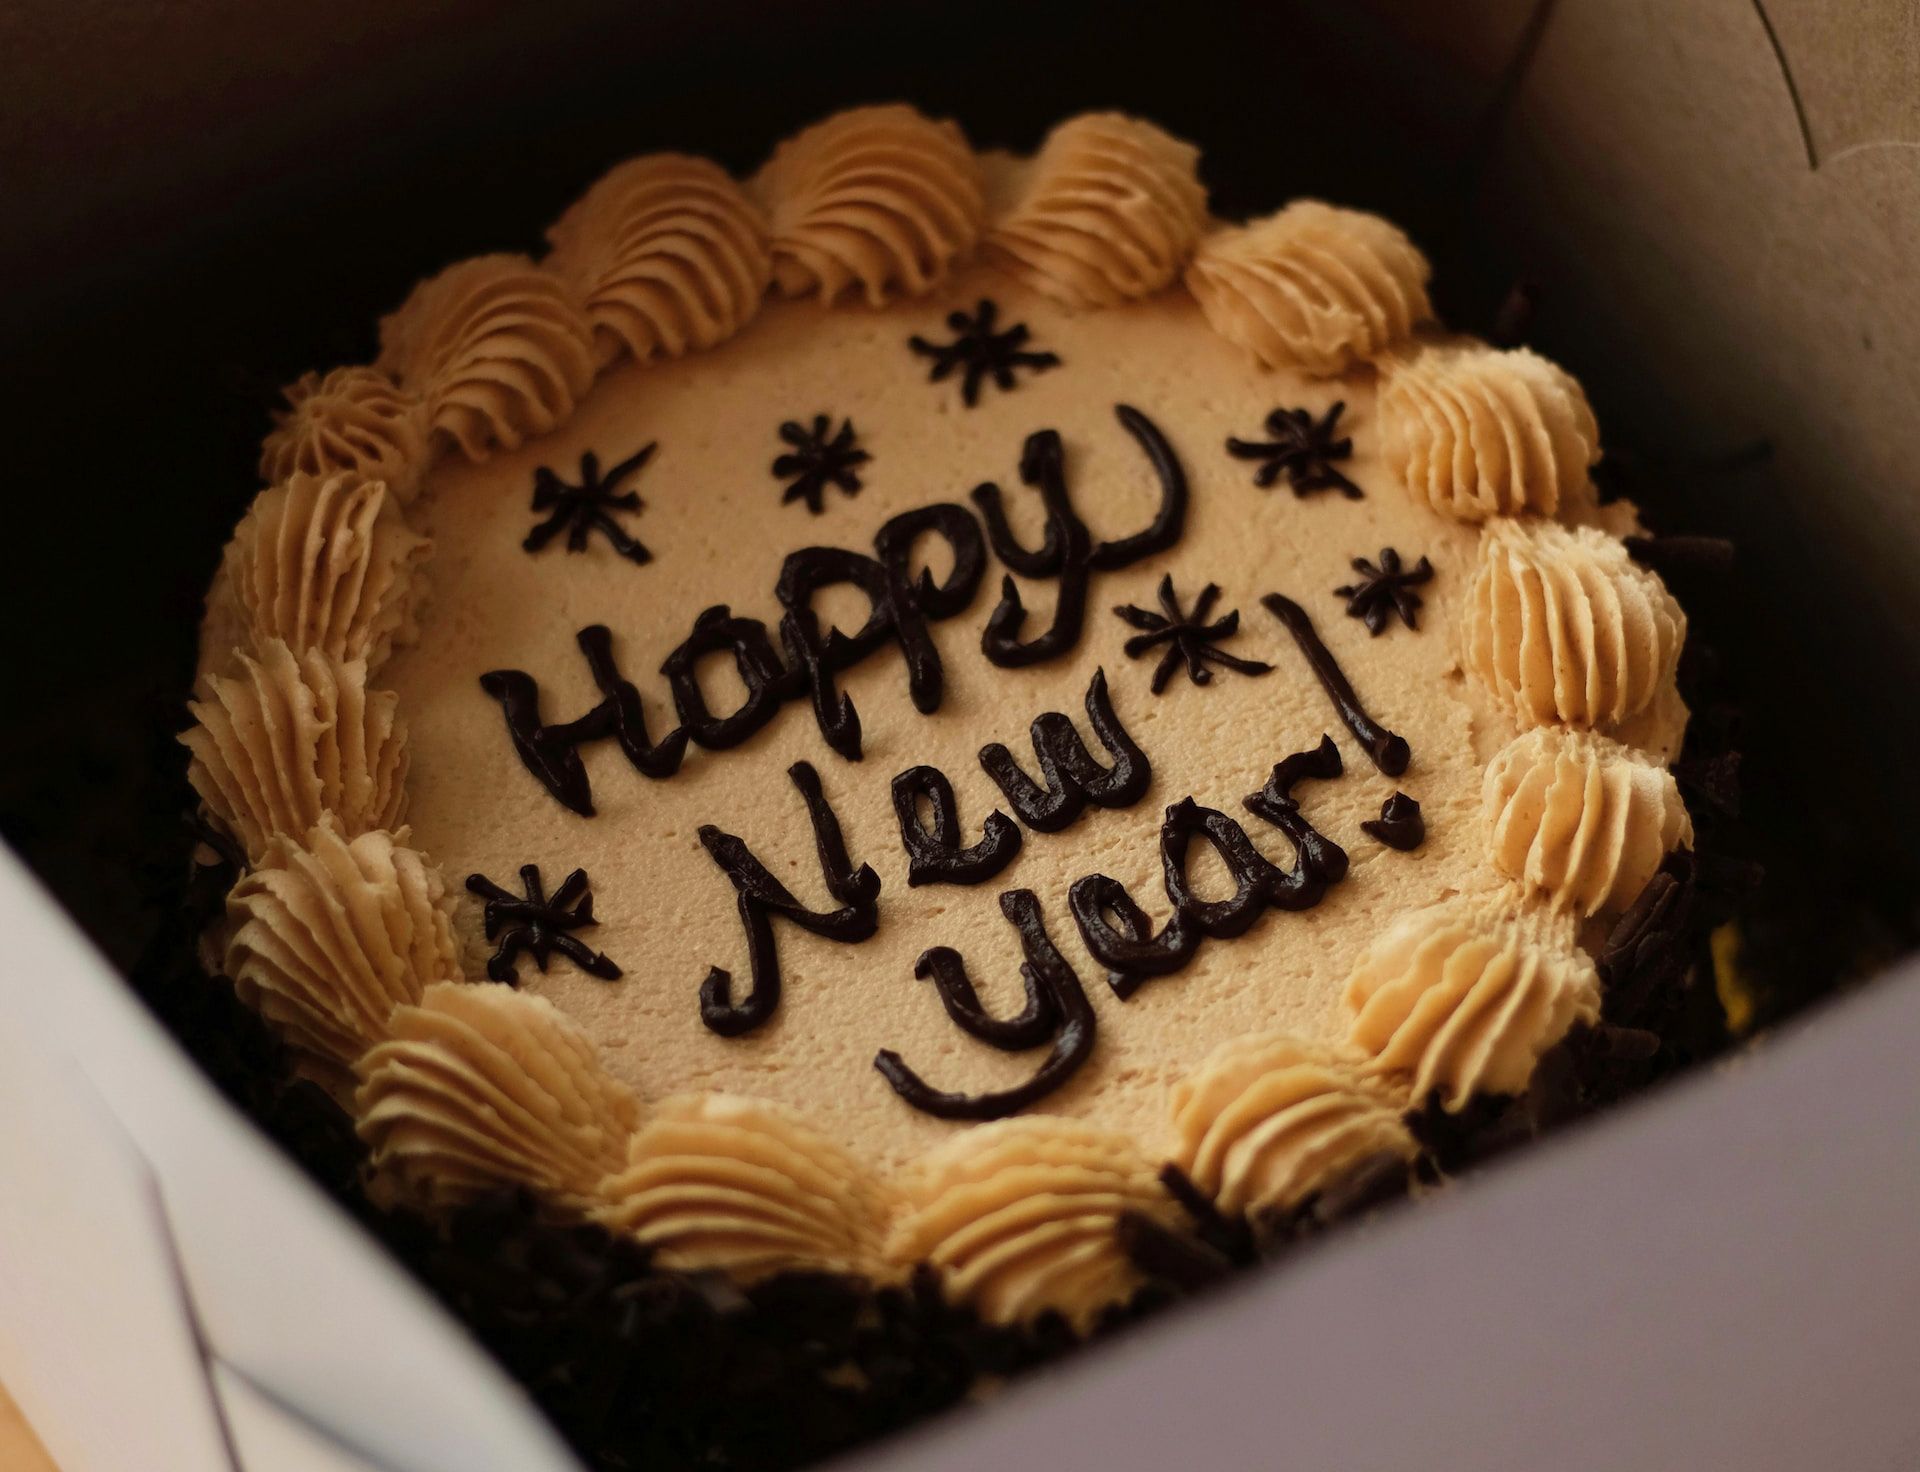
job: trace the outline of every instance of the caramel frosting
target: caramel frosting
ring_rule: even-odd
[[[1539,1054],[1599,1006],[1577,919],[1618,906],[1686,827],[1663,771],[1687,718],[1672,677],[1685,619],[1615,538],[1636,530],[1632,507],[1589,504],[1594,426],[1576,385],[1538,358],[1411,336],[1428,315],[1425,260],[1385,221],[1309,201],[1208,238],[1194,154],[1150,126],[1102,114],[1063,125],[1034,161],[977,161],[957,128],[896,105],[841,114],[783,144],[745,191],[699,160],[657,155],[617,167],[554,226],[549,261],[483,256],[425,282],[383,326],[380,365],[306,380],[262,461],[291,467],[236,540],[203,631],[206,676],[186,741],[196,790],[261,869],[235,897],[231,963],[251,999],[304,1047],[356,1065],[355,1113],[389,1192],[432,1205],[518,1185],[646,1243],[667,1263],[751,1276],[788,1267],[888,1274],[929,1263],[951,1295],[998,1323],[1053,1310],[1084,1326],[1139,1283],[1114,1230],[1127,1211],[1185,1229],[1156,1175],[1170,1158],[1232,1211],[1285,1208],[1373,1156],[1412,1153],[1402,1109],[1523,1088]],[[1133,898],[1178,965],[1122,972],[1086,903],[1085,879]],[[489,903],[454,906],[450,963],[430,868],[407,844],[490,884]],[[1382,547],[1381,568],[1424,569],[1383,623],[1346,582]],[[382,432],[315,429],[332,402],[390,406]],[[1068,744],[1067,728],[1106,740],[1132,742],[1124,782]],[[895,776],[933,808],[920,837],[955,862],[918,864]],[[520,992],[478,982],[493,946],[520,957]],[[1383,837],[1382,812],[1419,801],[1418,844]],[[424,537],[434,544],[430,600],[405,595]],[[432,460],[400,526],[404,468]],[[809,701],[791,664],[833,666]],[[537,555],[563,528],[578,556]]]
[[[407,741],[394,693],[367,689],[367,666],[362,660],[340,661],[317,648],[297,657],[282,640],[268,639],[256,656],[237,655],[239,674],[203,678],[200,697],[188,705],[196,723],[179,738],[190,750],[189,779],[210,814],[234,835],[253,864],[261,861],[274,834],[300,839],[325,817],[350,838],[376,829],[397,830],[406,806]]]
[[[460,978],[459,956],[449,919],[451,906],[437,869],[386,831],[370,831],[348,841],[328,822],[322,822],[300,844],[281,835],[270,840],[256,868],[240,880],[227,899],[228,935],[223,969],[240,995],[299,1050],[336,1068],[349,1069],[362,1053],[386,1037],[388,1019],[397,1005],[418,1003],[426,986]]]
[[[639,1117],[632,1093],[607,1074],[583,1030],[548,1001],[504,987],[443,982],[426,988],[418,1004],[397,1008],[389,1020],[386,1040],[359,1059],[356,1107],[359,1133],[369,1146],[373,1171],[394,1193],[410,1201],[436,1207],[469,1202],[494,1190],[528,1188],[585,1209],[608,1174],[619,1169]]]
[[[1363,1071],[1361,1057],[1282,1033],[1269,1032],[1229,1041],[1173,1089],[1174,1162],[1228,1214],[1289,1208],[1366,1161],[1386,1154],[1410,1160],[1418,1149],[1402,1118],[1405,1099]]]
[[[1215,232],[1201,243],[1185,279],[1215,332],[1245,349],[1266,368],[1290,367],[1315,376],[1336,376],[1401,344],[1432,312],[1425,287],[1431,271],[1424,257],[1398,228],[1374,215],[1302,199],[1259,221]]]
[[[880,1254],[888,1199],[862,1163],[786,1109],[738,1096],[708,1093],[670,1098],[653,1110],[629,1144],[625,1167],[602,1182],[597,1220],[652,1247],[662,1265],[688,1270],[719,1269],[747,1278],[787,1268],[828,1268],[871,1275],[886,1270]]]
[[[259,494],[223,556],[224,592],[238,604],[235,614],[255,650],[277,638],[298,655],[317,650],[337,661],[360,660],[375,668],[384,663],[395,642],[409,642],[416,632],[412,616],[420,566],[428,550],[427,542],[408,527],[386,483],[343,471],[323,479],[299,472]]]
[[[591,327],[559,278],[520,255],[496,254],[460,262],[417,286],[401,308],[380,321],[380,356],[375,366],[426,402],[429,426],[472,460],[483,460],[497,449],[513,450],[527,439],[546,434],[568,419],[594,379],[595,361]]]
[[[830,304],[851,288],[876,308],[896,294],[922,295],[940,285],[954,263],[972,250],[983,227],[985,204],[980,166],[960,129],[953,122],[931,120],[907,105],[895,104],[846,110],[814,125],[779,146],[750,185],[752,194],[763,202],[772,223],[773,282],[788,296],[815,295]]]
[[[283,390],[285,408],[274,414],[276,429],[264,440],[259,465],[262,480],[273,485],[298,474],[324,478],[344,472],[386,483],[389,493],[405,505],[416,494],[428,460],[426,406],[420,399],[399,389],[387,375],[369,367],[342,367],[326,373],[309,372]]]
[[[1012,1119],[981,1127],[934,1150],[902,1180],[905,1203],[889,1240],[889,1253],[898,1263],[931,1263],[949,1294],[971,1305],[989,1322],[1012,1323],[1054,1310],[1080,1329],[1088,1327],[1101,1309],[1124,1298],[1141,1280],[1116,1238],[1115,1227],[1122,1213],[1135,1212],[1170,1226],[1178,1215],[1149,1160],[1131,1138],[1074,1122],[1039,1117]]]
[[[1595,499],[1588,470],[1600,457],[1599,429],[1580,385],[1555,364],[1525,349],[1497,351],[1479,343],[1428,344],[1384,362],[1380,402],[1385,441],[1410,493],[1438,513],[1467,521],[1532,513],[1552,517],[1565,506],[1586,507]]]
[[[1504,873],[1585,916],[1625,909],[1652,877],[1667,854],[1692,842],[1692,825],[1673,776],[1665,768],[1619,742],[1586,732],[1543,727],[1517,737],[1489,764],[1482,799],[1492,831],[1494,864]]]
[[[1600,1011],[1599,980],[1592,961],[1575,947],[1571,924],[1526,908],[1516,897],[1496,896],[1447,902],[1393,921],[1359,961],[1348,981],[1344,1000],[1351,1017],[1349,1041],[1371,1057],[1370,1071],[1404,1080],[1416,1105],[1438,1093],[1448,1110],[1458,1112],[1474,1095],[1516,1093],[1525,1089],[1538,1059],[1578,1022],[1595,1023]]]
[[[1591,527],[1568,529],[1550,522],[1497,519],[1488,523],[1479,550],[1461,626],[1465,664],[1525,727],[1554,723],[1602,729],[1616,727],[1649,710],[1672,685],[1686,629],[1685,615],[1655,573],[1634,563],[1618,539]]]
[[[593,326],[602,365],[628,354],[640,361],[710,348],[736,333],[757,312],[772,273],[768,227],[740,185],[711,161],[677,154],[659,154],[628,160],[605,175],[548,230],[551,253],[543,264],[568,284]]]
[[[988,256],[1014,277],[1070,308],[1097,308],[1157,292],[1177,279],[1208,224],[1206,191],[1198,179],[1198,150],[1151,124],[1114,112],[1076,116],[1052,130],[1029,169],[1024,187],[1008,212],[994,223],[984,243]]]

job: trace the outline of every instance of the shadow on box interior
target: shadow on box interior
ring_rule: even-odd
[[[1054,119],[1091,106],[1131,108],[1202,144],[1216,212],[1230,216],[1304,193],[1380,210],[1402,223],[1434,260],[1444,318],[1491,336],[1519,328],[1513,286],[1541,264],[1513,260],[1474,203],[1501,99],[1340,5],[998,4],[938,8],[842,4],[835,7],[546,5],[537,18],[482,7],[427,65],[369,46],[351,109],[326,108],[327,59],[264,54],[285,106],[253,156],[195,172],[181,163],[202,140],[157,129],[144,146],[177,150],[171,199],[121,192],[72,230],[14,217],[1,399],[10,420],[7,703],[0,743],[0,829],[210,1070],[358,1214],[351,1133],[323,1100],[270,1086],[272,1044],[252,1017],[197,974],[182,917],[189,796],[178,746],[203,589],[256,481],[253,461],[279,386],[309,368],[372,358],[374,323],[422,274],[482,250],[531,249],[562,206],[617,158],[664,147],[705,153],[744,173],[794,127],[847,103],[903,97],[962,122],[977,145],[1030,148]],[[1866,973],[1912,943],[1913,859],[1885,809],[1813,798],[1821,764],[1846,760],[1811,752],[1800,711],[1862,709],[1772,590],[1809,575],[1763,535],[1732,572],[1670,571],[1695,628],[1687,668],[1705,759],[1686,772],[1690,804],[1714,829],[1732,881],[1749,862],[1769,876],[1740,902],[1740,976],[1757,1026]],[[1610,434],[1609,487],[1640,500],[1656,529],[1742,535],[1741,510],[1771,498],[1764,455],[1730,456],[1752,433],[1734,425],[1704,444],[1674,446],[1615,406],[1638,404],[1619,365],[1584,352],[1592,319],[1580,302],[1547,301],[1527,337],[1584,378]],[[508,1219],[470,1221],[452,1250],[419,1229],[386,1227],[387,1238],[510,1362],[531,1373],[555,1357],[505,1331],[517,1311],[461,1278],[508,1234]],[[597,1311],[625,1265],[556,1234],[549,1262],[522,1262],[514,1292],[574,1294],[588,1333],[615,1332]],[[697,1339],[729,1311],[724,1290],[707,1284],[658,1309],[678,1340]],[[806,1425],[788,1452],[826,1449],[876,1429],[825,1405],[788,1410]],[[920,1377],[902,1412],[940,1403],[952,1387],[903,1340],[882,1346]],[[973,1351],[999,1369],[1044,1357],[1054,1345],[984,1339]],[[552,1411],[577,1418],[584,1389],[534,1386]],[[1702,1052],[1723,1043],[1707,980]],[[1744,753],[1737,782],[1724,749]],[[589,1452],[594,1432],[565,1428]]]

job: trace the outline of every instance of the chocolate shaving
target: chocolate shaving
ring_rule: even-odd
[[[1683,535],[1655,536],[1635,535],[1623,538],[1624,546],[1633,560],[1663,574],[1701,572],[1721,575],[1731,570],[1735,560],[1735,544],[1730,540],[1713,536]]]

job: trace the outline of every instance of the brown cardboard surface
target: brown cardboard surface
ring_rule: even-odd
[[[1920,259],[1920,9],[1908,0],[1869,0],[1840,7],[1818,0],[1507,0],[1444,8],[1444,20],[1419,0],[1371,0],[1390,20],[1489,80],[1512,56],[1532,15],[1541,28],[1482,183],[1484,214],[1555,303],[1548,319],[1577,371],[1597,373],[1626,416],[1669,425],[1676,436],[1761,434],[1771,440],[1793,503],[1763,507],[1747,529],[1780,541],[1815,539],[1863,559],[1869,574],[1848,588],[1888,610],[1911,599],[1899,568],[1920,539],[1920,415]]]
[[[1656,524],[1735,538],[1742,561],[1730,600],[1750,726],[1767,728],[1746,769],[1754,802],[1791,805],[1858,879],[1911,911],[1911,854],[1899,837],[1883,721],[1868,713],[1920,682],[1920,353],[1920,10],[1909,0],[1500,0],[1435,8],[1415,0],[1367,0],[1388,31],[1411,34],[1479,85],[1487,145],[1462,184],[1475,258],[1527,279],[1539,306],[1526,338],[1582,378],[1595,400],[1613,465],[1634,457],[1659,467],[1657,490],[1631,485]],[[1734,476],[1713,467],[1728,451],[1765,442],[1771,461]],[[1790,798],[1781,791],[1815,770],[1815,783]]]
[[[54,1466],[25,1417],[8,1395],[4,1386],[0,1384],[0,1467],[9,1472],[55,1472]]]

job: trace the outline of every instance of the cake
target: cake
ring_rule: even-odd
[[[1196,149],[1142,120],[1097,112],[1061,123],[1030,158],[975,151],[958,127],[897,104],[844,111],[788,139],[745,181],[693,156],[650,154],[614,167],[552,225],[545,255],[480,254],[423,282],[380,324],[378,358],[302,377],[261,450],[262,490],[229,543],[208,602],[188,746],[192,786],[240,870],[202,950],[358,1131],[375,1202],[440,1221],[518,1190],[551,1222],[589,1224],[661,1271],[754,1286],[800,1276],[920,1293],[988,1328],[1087,1335],[1134,1303],[1169,1262],[1196,1262],[1355,1185],[1420,1176],[1430,1127],[1527,1092],[1544,1057],[1606,1029],[1608,956],[1647,934],[1694,834],[1673,770],[1688,718],[1675,678],[1687,619],[1647,559],[1635,508],[1597,493],[1600,432],[1578,382],[1542,356],[1447,331],[1431,308],[1425,257],[1378,216],[1307,199],[1245,224],[1211,216]]]

